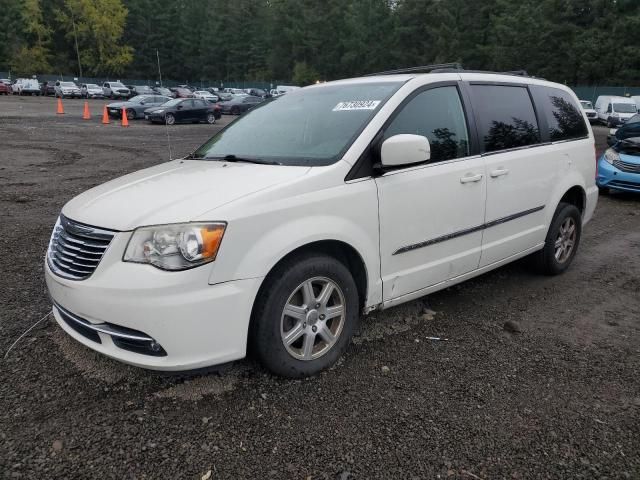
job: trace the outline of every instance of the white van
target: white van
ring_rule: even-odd
[[[637,113],[638,108],[634,99],[626,97],[616,96],[599,96],[596,101],[595,109],[597,113],[599,121],[607,125],[607,127],[612,128],[622,125],[630,118]]]
[[[556,275],[568,269],[579,247],[583,225],[591,219],[599,196],[595,181],[594,137],[574,92],[563,85],[522,76],[461,71],[388,73],[320,84],[289,92],[274,102],[264,102],[228,125],[190,155],[112,180],[76,196],[65,205],[53,230],[45,262],[45,275],[56,321],[71,336],[92,349],[129,364],[160,370],[190,370],[243,358],[249,347],[269,370],[289,378],[315,374],[335,363],[347,348],[361,314],[388,308],[448,287],[528,255],[543,274]]]

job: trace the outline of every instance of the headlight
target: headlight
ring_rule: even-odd
[[[619,154],[614,149],[610,148],[605,151],[603,159],[612,165],[614,161],[616,161],[620,160]]]
[[[165,270],[184,270],[210,262],[215,260],[218,251],[226,228],[226,223],[217,222],[213,223],[194,223],[165,225],[137,228],[129,241],[123,258],[124,262],[143,263],[150,264]]]

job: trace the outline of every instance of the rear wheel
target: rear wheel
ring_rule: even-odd
[[[215,115],[212,113],[208,113],[206,119],[207,123],[212,124],[214,124],[216,120]]]
[[[543,249],[533,255],[532,259],[537,270],[546,275],[557,275],[564,272],[570,265],[577,252],[581,238],[582,220],[581,213],[575,205],[562,202],[557,208],[546,237]]]
[[[359,304],[356,284],[349,270],[335,258],[321,254],[308,254],[290,258],[268,276],[254,308],[252,320],[251,343],[254,351],[265,367],[276,374],[288,377],[297,378],[316,374],[334,364],[347,348],[359,317]]]
[[[240,115],[240,111],[239,107],[235,106],[232,106],[230,112],[233,115]]]

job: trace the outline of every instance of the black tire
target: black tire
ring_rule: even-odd
[[[610,119],[609,117],[606,122],[606,126],[609,128],[613,128],[613,124]]]
[[[607,187],[602,187],[598,186],[599,191],[600,195],[609,195],[610,193],[610,189]]]
[[[175,123],[175,117],[172,113],[169,113],[165,114],[165,123],[168,125],[174,125]]]
[[[334,364],[346,350],[359,319],[359,301],[357,287],[351,273],[344,264],[332,257],[319,253],[311,253],[292,257],[281,264],[266,278],[253,308],[250,333],[250,349],[266,368],[278,375],[291,378],[299,378],[314,375]],[[344,313],[342,319],[342,326],[333,345],[323,354],[317,358],[306,360],[298,359],[291,354],[284,345],[281,332],[284,307],[300,285],[311,279],[326,278],[338,286],[344,300]],[[322,329],[321,319],[312,321],[314,330],[316,323]],[[306,322],[311,320],[304,320],[304,326],[308,327]]]
[[[214,114],[213,113],[209,113],[208,115],[207,113],[206,122],[209,124],[215,124],[216,119]]]
[[[561,202],[557,208],[548,231],[543,249],[532,255],[531,259],[536,270],[543,274],[552,276],[560,274],[567,270],[571,264],[578,250],[581,237],[582,225],[582,217],[580,212],[576,206],[568,203]],[[556,242],[560,240],[561,234],[561,228],[565,226],[565,222],[570,222],[572,221],[575,227],[575,234],[571,250],[565,257],[561,255],[560,260],[557,256]]]
[[[128,120],[134,120],[136,117],[136,112],[132,109],[127,109],[126,111],[126,115]]]
[[[232,106],[230,110],[230,113],[233,115],[240,115],[240,108],[236,106]]]

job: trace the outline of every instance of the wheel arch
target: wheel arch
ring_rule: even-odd
[[[582,186],[578,185],[574,185],[566,191],[560,199],[559,203],[568,203],[576,206],[580,212],[583,217],[586,207],[586,192]]]
[[[290,251],[279,259],[271,268],[264,278],[254,301],[254,306],[268,281],[283,263],[290,260],[293,257],[313,253],[320,253],[330,256],[343,263],[349,270],[353,276],[355,282],[358,289],[358,293],[360,308],[364,308],[366,301],[368,289],[368,274],[365,261],[362,256],[352,245],[340,240],[329,239],[310,242],[297,247]]]

